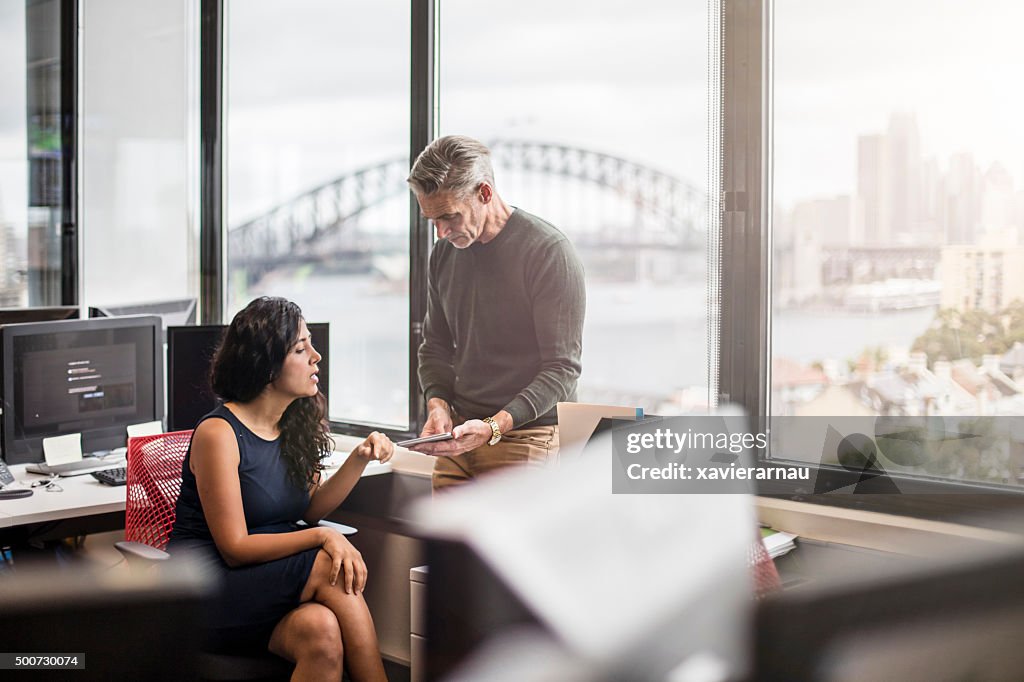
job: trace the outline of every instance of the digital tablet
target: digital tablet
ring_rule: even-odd
[[[401,447],[407,447],[418,444],[443,441],[449,440],[453,439],[453,434],[450,432],[443,433],[397,442],[394,444]]]

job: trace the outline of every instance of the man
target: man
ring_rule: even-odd
[[[408,180],[424,216],[435,224],[438,240],[429,259],[427,311],[419,354],[419,378],[429,412],[422,436],[453,431],[454,440],[413,446],[418,451],[436,456],[432,484],[436,491],[506,466],[521,464],[542,464],[558,453],[556,402],[575,400],[581,360],[585,296],[583,266],[565,235],[541,219],[505,203],[495,190],[489,150],[481,143],[465,136],[447,136],[434,141],[416,159]]]

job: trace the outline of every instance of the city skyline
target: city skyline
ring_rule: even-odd
[[[984,168],[970,151],[958,152],[947,158],[937,157],[921,145],[916,115],[893,111],[884,130],[865,130],[856,134],[858,152],[854,161],[856,183],[850,192],[819,196],[805,196],[788,204],[775,200],[775,225],[784,236],[802,227],[792,223],[813,204],[818,212],[830,213],[841,229],[825,230],[819,236],[821,243],[835,246],[935,244],[937,238],[942,244],[971,244],[984,234],[1003,234],[1007,229],[1024,228],[1024,187],[1018,188],[1006,162],[997,158]]]
[[[775,195],[780,204],[789,205],[800,199],[852,193],[856,183],[857,134],[885,129],[892,111],[918,115],[922,147],[941,159],[969,150],[983,169],[1001,158],[1017,187],[1024,185],[1024,128],[1019,121],[1024,105],[1024,91],[1013,86],[1024,63],[1024,46],[1016,35],[1024,17],[1024,5],[997,0],[982,0],[970,3],[937,3],[931,0],[864,0],[855,4],[817,0],[784,0],[774,3],[772,54]]]

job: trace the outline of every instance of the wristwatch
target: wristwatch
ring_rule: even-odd
[[[496,421],[490,417],[486,417],[481,420],[489,425],[492,431],[492,437],[487,443],[490,447],[496,444],[502,439],[502,434]]]

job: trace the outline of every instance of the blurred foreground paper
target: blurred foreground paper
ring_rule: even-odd
[[[615,670],[628,670],[632,679],[660,679],[695,655],[725,661],[731,676],[745,669],[747,654],[746,632],[752,600],[747,554],[757,527],[751,496],[743,494],[691,495],[613,495],[611,491],[611,433],[597,435],[580,460],[555,468],[510,471],[439,496],[416,507],[415,515],[427,536],[466,543],[581,662]]]

